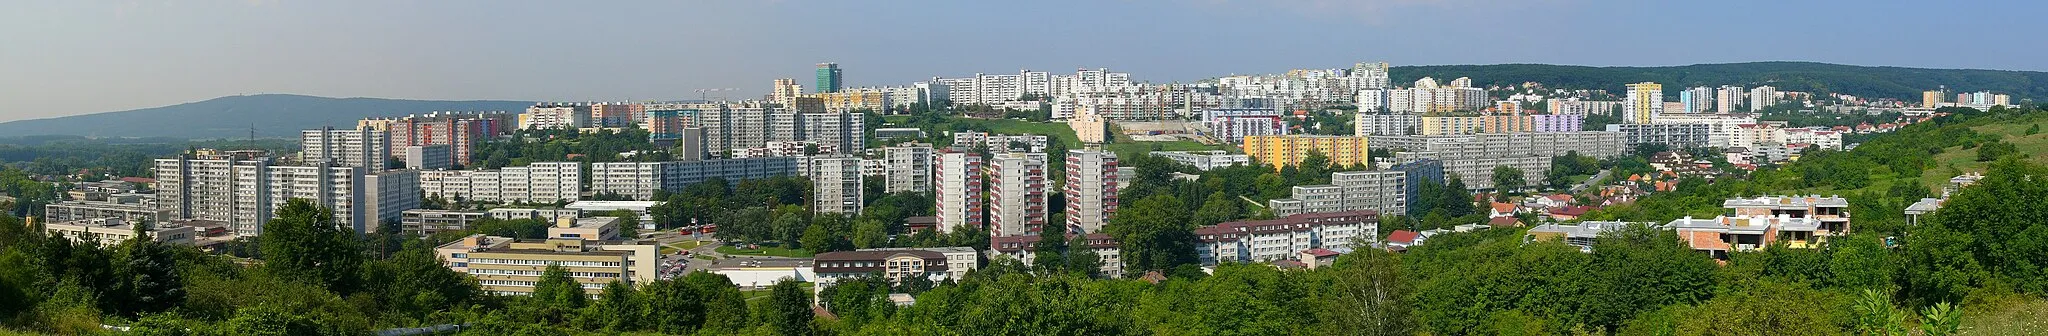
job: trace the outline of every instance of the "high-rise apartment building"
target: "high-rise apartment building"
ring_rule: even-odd
[[[813,198],[814,202],[813,211],[819,213],[838,213],[852,215],[859,214],[863,204],[863,176],[860,172],[860,159],[856,157],[844,156],[813,159],[812,166],[814,172],[811,176],[814,192]]]
[[[1611,124],[1606,126],[1606,130],[1610,132],[1619,132],[1623,134],[1625,144],[1631,149],[1650,144],[1664,145],[1668,148],[1674,150],[1693,148],[1703,148],[1711,145],[1711,134],[1716,126],[1705,123],[1658,123],[1656,124]]]
[[[452,200],[458,198],[473,201],[507,203],[552,203],[578,200],[581,189],[581,168],[578,162],[538,162],[522,167],[507,167],[497,170],[428,171],[420,172],[420,187],[428,197],[439,197]]]
[[[378,171],[386,168],[387,161],[393,154],[388,132],[369,129],[348,130],[329,128],[303,130],[301,136],[302,151],[301,162],[313,165],[330,163],[353,167],[362,167],[372,171]]]
[[[1662,113],[1664,108],[1662,88],[1660,84],[1651,82],[1642,82],[1627,85],[1627,94],[1623,108],[1623,121],[1627,123],[1646,124],[1651,123]]]
[[[842,83],[842,74],[841,70],[837,64],[828,62],[817,64],[816,75],[817,86],[818,93],[829,93],[838,92],[843,88]]]
[[[814,141],[823,144],[832,145],[850,153],[865,147],[864,136],[864,119],[862,113],[828,113],[809,113],[801,115],[803,128],[797,139],[792,140]]]
[[[1049,212],[1048,203],[1046,165],[1047,156],[1043,153],[1004,153],[995,155],[987,170],[987,178],[989,182],[990,224],[991,235],[998,237],[1038,233],[1048,219]]]
[[[394,154],[404,162],[406,169],[423,170],[438,170],[452,168],[453,156],[452,146],[446,145],[426,145],[422,146],[405,146],[394,149]]]
[[[927,144],[912,143],[884,148],[884,158],[886,166],[885,190],[890,193],[908,192],[921,193],[928,193],[932,191],[933,185],[933,162],[934,150]]]
[[[1760,86],[1749,91],[1749,106],[1750,112],[1760,112],[1765,108],[1777,104],[1778,97],[1778,93],[1774,87],[1768,86]]]
[[[938,222],[938,229],[942,232],[949,233],[960,227],[973,227],[978,228],[984,225],[983,211],[983,158],[975,153],[947,151],[936,155],[934,174],[937,183],[935,193]]]
[[[1255,136],[1246,138],[1243,148],[1246,154],[1266,164],[1273,165],[1275,169],[1289,165],[1297,165],[1312,152],[1319,153],[1328,158],[1331,164],[1350,166],[1368,162],[1368,155],[1367,137],[1310,135],[1286,135],[1284,136]]]
[[[1720,86],[1715,99],[1717,113],[1724,114],[1736,113],[1738,105],[1746,100],[1745,89],[1740,86]]]
[[[406,190],[405,176],[399,175],[378,178],[379,183],[371,184],[366,168],[339,166],[275,166],[266,158],[211,160],[176,158],[155,160],[157,207],[170,210],[173,217],[184,219],[197,219],[227,222],[237,235],[252,236],[261,235],[262,225],[274,217],[273,213],[294,198],[305,199],[334,211],[336,224],[360,233],[374,229],[380,215],[369,211],[401,210],[418,205],[418,189]],[[406,195],[411,195],[410,207]]]
[[[641,123],[646,117],[645,105],[630,103],[600,103],[590,105],[591,117],[589,127],[604,127],[608,128],[629,127]]]
[[[1923,92],[1921,107],[1930,109],[1942,107],[1946,93],[1941,90],[1931,90]]]
[[[592,106],[587,104],[567,103],[541,103],[528,108],[524,114],[519,115],[519,128],[531,130],[538,129],[574,129],[594,126],[592,119]]]
[[[1397,151],[1437,153],[1437,158],[1443,160],[1471,158],[1490,158],[1532,156],[1552,157],[1564,155],[1571,152],[1603,159],[1621,155],[1625,147],[1625,136],[1619,132],[1591,131],[1573,132],[1481,134],[1458,136],[1374,136],[1369,138],[1373,149],[1386,149]]]
[[[1680,102],[1684,108],[1682,113],[1691,114],[1709,113],[1714,103],[1713,97],[1715,94],[1713,88],[1702,86],[1700,87],[1694,87],[1680,92]]]
[[[452,165],[470,165],[474,147],[478,143],[507,132],[514,126],[511,122],[514,118],[509,114],[501,112],[466,113],[438,113],[411,116],[395,119],[366,119],[362,122],[377,122],[386,126],[390,135],[390,147],[441,145],[449,145],[452,151]]]
[[[1268,204],[1274,215],[1283,217],[1303,213],[1323,213],[1366,210],[1392,214],[1407,213],[1407,172],[1396,170],[1380,170],[1376,171],[1356,171],[1332,173],[1330,185],[1294,186],[1291,198],[1269,200]]]
[[[1116,211],[1118,205],[1119,177],[1118,161],[1115,153],[1103,150],[1070,150],[1066,157],[1064,194],[1067,226],[1070,230],[1077,229],[1084,233],[1098,233]]]
[[[362,232],[379,232],[383,225],[395,225],[401,221],[403,211],[422,208],[422,190],[420,186],[420,170],[389,170],[380,172],[370,173],[363,176],[365,189],[363,197],[358,203],[367,217]]]

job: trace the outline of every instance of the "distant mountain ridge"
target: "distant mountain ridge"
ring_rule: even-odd
[[[1440,82],[1459,77],[1471,77],[1475,86],[1516,85],[1526,82],[1537,82],[1552,88],[1587,89],[1603,89],[1619,94],[1627,83],[1648,81],[1662,84],[1667,95],[1674,96],[1686,87],[1701,86],[1740,85],[1751,88],[1761,85],[1771,85],[1782,91],[1849,94],[1861,97],[1892,98],[1916,102],[1920,100],[1922,92],[1945,86],[1953,92],[1973,92],[1985,90],[2012,95],[2015,102],[2024,98],[2048,98],[2048,72],[1963,69],[1936,69],[1878,66],[1861,66],[1808,62],[1753,62],[1649,67],[1608,67],[1526,64],[1399,66],[1389,70],[1395,85],[1404,86],[1424,76],[1436,77]]]
[[[399,116],[436,111],[509,111],[517,113],[532,105],[531,101],[498,101],[494,100],[454,101],[412,100],[369,98],[335,98],[286,94],[260,94],[222,97],[203,101],[151,108],[40,119],[22,120],[0,123],[0,135],[13,136],[54,135],[71,135],[105,137],[166,137],[196,139],[248,137],[253,126],[257,137],[296,137],[301,130],[328,126],[352,127],[357,120],[367,117]]]

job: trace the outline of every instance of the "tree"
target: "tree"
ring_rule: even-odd
[[[1167,195],[1155,195],[1138,201],[1131,206],[1120,209],[1104,228],[1118,243],[1127,274],[1134,275],[1143,274],[1147,271],[1166,271],[1182,265],[1196,262],[1193,228],[1184,204],[1177,198]]]
[[[771,286],[768,305],[762,305],[764,317],[772,328],[780,335],[812,335],[812,321],[814,314],[812,308],[811,294],[801,288],[797,280],[786,279]]]
[[[163,312],[182,304],[185,299],[184,281],[177,272],[169,247],[150,238],[144,232],[150,230],[148,223],[139,223],[135,228],[135,235],[123,243],[120,249],[122,253],[121,288],[127,291],[125,298],[126,304],[116,307],[131,316],[141,313]]]
[[[1242,213],[1241,206],[1236,199],[1231,198],[1220,190],[1209,195],[1195,212],[1194,217],[1197,225],[1213,225],[1238,219]]]
[[[1890,295],[1875,289],[1866,289],[1860,293],[1851,307],[1853,331],[1859,335],[1895,335],[1902,336],[1910,334],[1906,325],[1907,314],[1893,306]]]
[[[619,234],[622,239],[636,239],[639,237],[638,230],[641,226],[639,218],[639,214],[631,210],[620,209],[609,212],[607,216],[619,218],[620,220],[618,226],[619,230]]]
[[[1512,192],[1517,190],[1524,186],[1525,182],[1523,173],[1520,169],[1504,165],[1494,167],[1492,174],[1492,180],[1495,186],[1495,190],[1503,194]]]
[[[1796,282],[1762,281],[1751,287],[1720,295],[1692,310],[1694,314],[1685,317],[1679,322],[1678,335],[1821,335],[1838,333],[1840,329],[1830,321],[1827,295]]]
[[[1325,334],[1399,335],[1413,335],[1417,330],[1411,310],[1412,305],[1407,302],[1411,289],[1404,281],[1399,256],[1379,249],[1358,249],[1354,253],[1341,256],[1333,266],[1333,297],[1327,301],[1329,309],[1318,310],[1320,316],[1329,323],[1323,326]]]
[[[687,334],[705,324],[706,311],[705,296],[697,286],[684,281],[670,280],[657,280],[642,286],[640,298],[640,305],[635,311],[635,316],[644,321],[649,330],[667,334]]]
[[[734,332],[747,327],[751,321],[746,300],[729,278],[721,274],[699,271],[685,276],[681,281],[695,288],[702,298],[703,316],[703,330],[717,332]]]
[[[887,226],[881,221],[874,219],[865,218],[853,221],[852,230],[852,242],[855,248],[871,248],[888,247],[890,239]]]
[[[616,332],[635,330],[638,326],[634,325],[642,320],[639,312],[641,308],[633,288],[620,281],[616,280],[606,284],[598,299],[591,306],[586,308],[584,316],[586,328]],[[680,311],[674,313],[658,315],[654,317],[663,317],[671,315],[681,315]]]
[[[1986,162],[1993,161],[2008,155],[2018,155],[2020,152],[2016,145],[2007,142],[1999,141],[1981,144],[1977,149],[1977,156],[1976,161],[1981,162]]]
[[[574,310],[582,307],[586,300],[586,294],[580,283],[569,277],[566,269],[558,265],[549,265],[534,286],[529,301],[539,307],[544,307],[549,309]]]
[[[324,287],[337,293],[352,293],[356,286],[356,279],[363,260],[354,232],[344,231],[343,227],[334,221],[332,210],[314,205],[308,200],[294,198],[276,212],[276,217],[264,224],[260,247],[264,261],[264,266],[269,272],[289,281]]]

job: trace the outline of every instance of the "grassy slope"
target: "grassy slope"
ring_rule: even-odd
[[[1955,174],[1949,168],[1965,173],[1985,171],[1990,162],[1976,162],[1977,152],[1974,148],[1949,147],[1934,157],[1939,166],[1925,170],[1921,176],[1915,177],[1923,186],[1938,193]],[[2027,155],[2029,161],[2042,164],[2048,164],[2048,132],[2029,136],[2024,131],[2036,123],[2048,127],[2048,120],[2037,119],[2029,122],[1996,124],[1973,127],[1972,130],[1982,133],[2004,135],[2003,140],[2014,144]],[[1879,167],[1871,171],[1870,177],[1871,184],[1867,188],[1852,190],[1838,190],[1828,187],[1800,189],[1796,193],[1806,194],[1839,195],[1857,191],[1880,192],[1887,191],[1900,176],[1890,170]]]

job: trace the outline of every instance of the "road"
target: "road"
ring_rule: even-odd
[[[1603,169],[1586,180],[1579,183],[1570,188],[1570,193],[1577,193],[1591,187],[1595,184],[1604,179],[1611,173],[1611,170]]]
[[[665,246],[671,244],[701,239],[702,244],[689,250],[687,255],[668,254],[663,256],[664,262],[677,261],[685,263],[680,271],[673,274],[677,276],[685,275],[693,271],[731,267],[803,267],[810,266],[811,258],[793,258],[766,256],[726,255],[715,251],[722,243],[708,236],[694,237],[677,233],[673,231],[664,231],[645,236]],[[715,260],[704,260],[697,256],[709,256]]]

